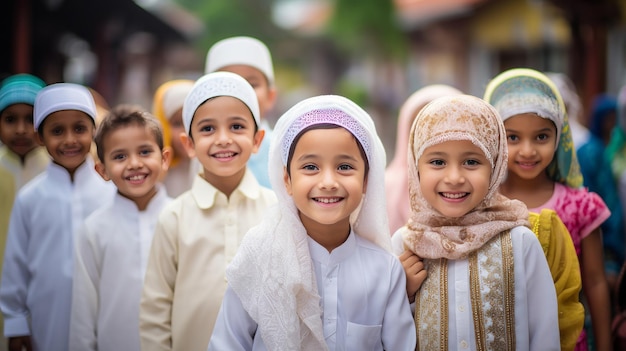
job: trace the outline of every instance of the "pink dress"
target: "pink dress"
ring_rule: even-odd
[[[586,188],[582,188],[576,189],[568,187],[560,183],[555,183],[554,191],[552,196],[547,202],[540,206],[535,208],[529,208],[529,211],[538,213],[544,208],[555,210],[569,231],[573,241],[578,257],[580,257],[582,239],[588,236],[592,231],[600,226],[611,214],[609,209],[599,195],[593,192],[588,192]]]
[[[578,258],[580,258],[582,239],[588,236],[592,231],[600,226],[611,214],[609,209],[599,195],[593,192],[588,192],[586,188],[582,188],[576,189],[568,187],[560,183],[555,183],[554,191],[552,197],[544,204],[535,208],[529,208],[529,211],[538,213],[544,208],[555,210],[569,231],[573,241]],[[577,341],[575,351],[584,351],[588,350],[585,328],[584,327]]]

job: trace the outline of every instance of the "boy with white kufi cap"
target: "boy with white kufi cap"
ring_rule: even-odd
[[[183,142],[190,157],[196,157],[202,166],[202,171],[195,178],[191,189],[181,195],[163,210],[157,224],[149,257],[140,311],[140,329],[142,349],[206,350],[226,288],[225,269],[234,256],[245,233],[260,221],[267,208],[276,202],[276,196],[270,189],[260,186],[246,164],[251,154],[257,151],[263,138],[263,133],[258,128],[260,114],[257,100],[252,86],[239,75],[228,72],[215,72],[203,76],[196,82],[186,98],[183,107],[183,122],[187,135],[183,136]]]
[[[261,185],[271,188],[268,172],[268,163],[269,147],[271,139],[272,129],[265,117],[273,108],[276,101],[277,91],[276,93],[274,74],[271,55],[266,45],[257,39],[250,37],[241,36],[224,39],[214,44],[208,52],[206,62],[205,73],[224,71],[235,73],[245,78],[253,87],[257,97],[260,111],[260,123],[259,127],[265,134],[260,150],[250,158],[248,165]]]
[[[51,84],[39,91],[34,104],[34,125],[38,136],[53,160],[45,171],[25,186],[17,195],[11,216],[0,291],[0,307],[5,318],[5,334],[13,345],[30,346],[35,350],[67,351],[68,345],[72,289],[73,257],[73,238],[84,219],[96,209],[112,200],[115,189],[96,173],[90,154],[95,125],[95,104],[92,96],[84,86],[67,83]]]

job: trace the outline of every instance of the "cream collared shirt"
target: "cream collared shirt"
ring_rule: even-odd
[[[47,165],[50,163],[51,159],[47,151],[44,147],[37,147],[26,155],[25,162],[23,165],[18,155],[9,150],[5,144],[0,147],[0,166],[5,168],[13,175],[15,184],[15,190],[17,191],[25,184],[39,174],[46,170]]]
[[[276,196],[272,191],[259,185],[251,171],[247,170],[238,188],[228,198],[200,176],[195,177],[191,190],[182,194],[166,207],[159,217],[148,261],[140,310],[140,334],[142,350],[183,350],[187,351],[206,350],[226,288],[225,269],[232,260],[247,230],[260,222],[267,208],[276,202]]]

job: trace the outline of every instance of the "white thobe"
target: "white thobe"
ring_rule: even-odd
[[[330,351],[349,350],[414,350],[416,337],[414,324],[406,293],[406,282],[404,270],[398,259],[381,248],[352,233],[346,241],[330,253],[309,237],[309,247],[315,272],[321,306],[323,310],[322,319],[325,340]],[[246,312],[235,292],[229,287],[225,295],[208,350],[267,350],[260,335],[256,335],[257,325]]]
[[[97,210],[86,219],[85,225],[77,236],[75,245],[76,253],[75,259],[69,349],[77,351],[97,350],[101,351],[140,350],[139,329],[139,307],[148,255],[158,217],[161,211],[171,200],[166,193],[165,188],[160,188],[144,211],[139,211],[134,202],[118,193],[110,206]]]
[[[106,182],[94,171],[94,164],[90,157],[75,170],[73,183],[66,169],[51,162],[46,171],[27,184],[17,195],[11,215],[0,290],[0,307],[5,318],[5,337],[31,335],[35,350],[56,351],[68,351],[68,342],[72,287],[73,263],[73,237],[87,216],[99,207],[106,206],[112,199],[115,191],[113,185]]]

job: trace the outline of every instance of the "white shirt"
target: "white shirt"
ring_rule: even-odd
[[[251,172],[247,170],[239,186],[228,198],[200,176],[196,177],[191,189],[172,201],[162,212],[158,220],[149,257],[140,309],[140,334],[142,350],[150,351],[165,350],[205,350],[226,289],[225,269],[235,255],[244,236],[248,229],[260,222],[268,207],[276,202],[276,196],[272,191],[259,185]]]
[[[516,350],[520,351],[531,350],[560,350],[560,342],[556,294],[553,282],[546,259],[540,244],[533,232],[528,228],[520,226],[512,229],[511,233],[514,259],[515,313],[515,326]],[[476,348],[472,310],[468,262],[467,258],[458,260],[448,260],[448,315],[449,321],[448,346],[450,350],[475,350]],[[394,253],[399,254],[403,253],[402,238],[399,230],[392,236],[392,245]]]
[[[15,201],[11,217],[0,288],[0,307],[5,317],[5,337],[31,335],[35,350],[56,351],[67,351],[72,290],[73,260],[73,237],[87,216],[99,207],[106,206],[112,199],[115,191],[113,185],[105,182],[95,171],[93,161],[89,158],[75,171],[73,183],[66,169],[51,162],[46,171],[31,181],[19,192]]]
[[[134,202],[118,193],[110,206],[97,210],[88,217],[83,228],[76,238],[76,254],[75,259],[69,349],[78,351],[97,350],[125,351],[140,350],[139,329],[139,307],[148,255],[158,216],[161,211],[171,200],[167,195],[165,189],[161,188],[157,192],[144,211],[139,211]]]
[[[379,247],[352,233],[345,242],[330,253],[326,249],[310,238],[308,239],[321,302],[324,334],[329,350],[333,351],[346,350],[415,350],[415,328],[406,293],[406,282],[404,270],[399,260]],[[243,308],[235,292],[229,288],[225,295],[208,350],[267,350],[260,335],[255,335],[257,325]]]

